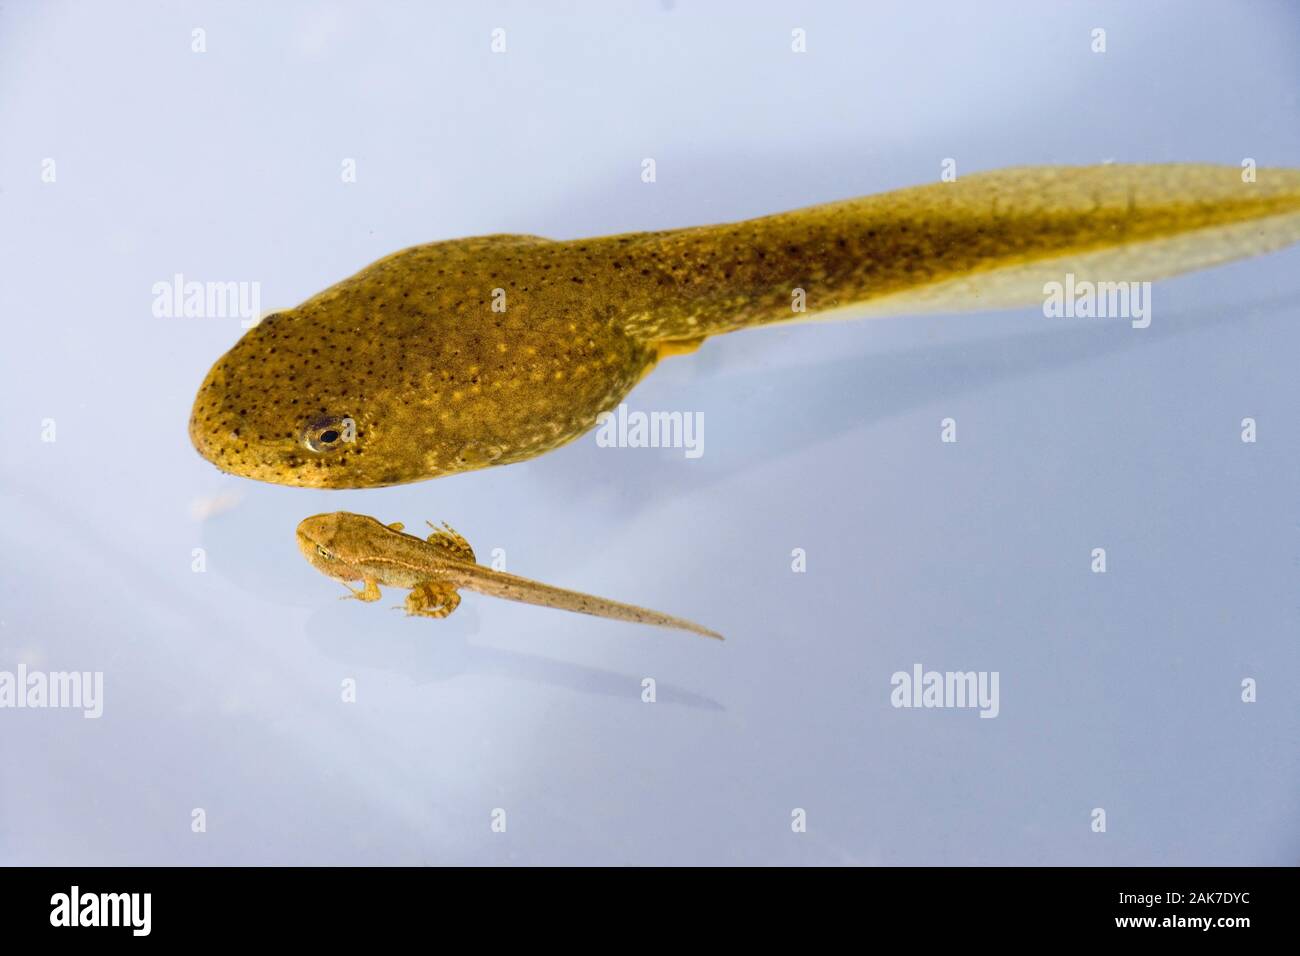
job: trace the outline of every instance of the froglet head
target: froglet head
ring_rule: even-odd
[[[359,580],[362,576],[339,552],[350,543],[365,539],[361,536],[383,527],[372,518],[341,512],[320,514],[307,518],[300,522],[296,530],[297,543],[301,552],[313,566],[326,575],[342,580]]]

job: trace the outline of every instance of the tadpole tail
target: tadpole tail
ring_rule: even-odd
[[[849,317],[1021,307],[1044,302],[1044,285],[1071,274],[1076,281],[1148,281],[1267,252],[1300,241],[1300,170],[1187,164],[1147,165],[1014,167],[735,223],[640,235],[617,248],[644,272],[643,297],[629,308],[628,331],[645,343],[686,341],[756,325],[821,318],[838,311]]]

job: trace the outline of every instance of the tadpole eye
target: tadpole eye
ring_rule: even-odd
[[[333,451],[356,439],[356,424],[351,418],[345,417],[326,416],[308,422],[302,432],[302,440],[304,445],[313,452],[322,453]]]

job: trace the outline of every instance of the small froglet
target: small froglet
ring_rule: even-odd
[[[402,523],[385,524],[372,517],[345,512],[314,515],[299,522],[296,532],[299,549],[312,565],[325,574],[344,583],[353,598],[369,602],[381,598],[380,585],[411,590],[404,604],[408,614],[442,619],[454,611],[460,602],[459,588],[515,601],[618,620],[684,630],[722,641],[722,635],[693,622],[646,609],[548,585],[479,565],[468,542],[445,523],[440,528],[429,522],[432,532],[425,540],[404,532]],[[359,590],[347,582],[362,581]]]
[[[563,241],[519,234],[435,242],[393,253],[294,308],[274,313],[252,328],[211,368],[194,401],[188,432],[197,450],[224,472],[294,486],[361,488],[410,482],[529,459],[565,444],[588,431],[664,357],[690,352],[708,337],[750,327],[842,314],[860,316],[1043,305],[1047,283],[1147,281],[1274,250],[1300,240],[1300,170],[1183,164],[1012,168],[728,224]]]

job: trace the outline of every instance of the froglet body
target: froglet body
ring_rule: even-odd
[[[698,624],[650,610],[555,587],[479,565],[466,540],[446,525],[436,527],[426,540],[403,532],[401,523],[386,525],[371,517],[339,511],[305,518],[297,527],[297,543],[305,558],[321,572],[345,583],[353,597],[366,602],[380,599],[380,585],[411,590],[404,603],[408,614],[443,619],[460,605],[459,588],[515,601],[625,621],[679,629],[721,640],[723,636]],[[350,581],[362,581],[361,589],[351,588]]]
[[[1251,180],[1237,167],[1176,164],[1007,169],[730,224],[568,241],[505,234],[432,243],[393,253],[300,305],[265,317],[212,366],[195,399],[188,431],[198,451],[224,471],[260,480],[300,486],[361,488],[409,482],[528,459],[567,443],[596,425],[662,357],[690,351],[707,337],[747,327],[845,314],[870,315],[1041,305],[1046,284],[1070,274],[1078,281],[1146,281],[1277,249],[1300,239],[1300,170],[1259,169]]]

